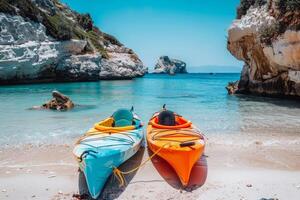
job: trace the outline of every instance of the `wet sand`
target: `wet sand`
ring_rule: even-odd
[[[205,155],[198,161],[193,170],[191,181],[187,189],[182,189],[176,175],[168,164],[158,156],[137,171],[137,172],[126,177],[128,183],[126,187],[119,187],[115,177],[110,178],[101,197],[105,199],[155,199],[159,200],[176,199],[250,199],[273,198],[295,200],[300,198],[300,137],[295,134],[286,134],[284,138],[281,134],[256,134],[251,134],[222,136],[216,135],[209,135]],[[0,150],[0,199],[76,199],[79,192],[79,182],[82,190],[82,179],[78,178],[78,168],[72,153],[72,145],[44,145],[36,146],[28,144],[17,148],[4,148]],[[149,156],[148,149],[142,148],[136,155],[121,167],[125,171],[139,164]]]

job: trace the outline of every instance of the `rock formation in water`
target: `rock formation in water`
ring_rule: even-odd
[[[41,106],[34,106],[30,109],[37,110],[46,109],[62,111],[70,110],[70,109],[74,108],[74,104],[70,98],[63,94],[58,91],[53,91],[52,94],[53,98]]]
[[[68,81],[89,81],[103,79],[128,79],[144,75],[147,71],[143,64],[136,54],[130,49],[121,44],[116,38],[101,31],[95,26],[89,14],[80,14],[70,9],[65,5],[56,0],[0,0],[0,84],[35,82]]]
[[[163,73],[170,74],[183,73],[187,73],[186,67],[186,63],[182,61],[175,59],[171,59],[167,56],[161,56],[158,60],[156,65],[154,69],[154,73]]]
[[[238,89],[239,81],[234,81],[236,82],[229,82],[227,86],[226,87],[226,88],[228,92],[228,94],[231,94],[229,95],[237,93]]]
[[[42,105],[42,108],[47,109],[58,110],[62,111],[72,109],[74,106],[74,104],[70,98],[63,94],[57,91],[53,91],[52,94],[53,98],[48,102]]]
[[[228,33],[228,42],[227,47],[233,56],[245,63],[236,89],[234,89],[235,93],[248,93],[272,96],[279,96],[300,97],[300,0],[242,0],[237,11],[237,18],[230,27]]]

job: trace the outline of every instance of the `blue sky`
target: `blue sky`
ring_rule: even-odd
[[[165,55],[185,61],[191,71],[207,72],[211,71],[216,72],[240,72],[242,63],[236,60],[226,49],[226,43],[227,29],[236,15],[236,8],[239,4],[239,0],[62,0],[73,9],[81,13],[90,13],[95,24],[104,32],[114,35],[125,45],[133,49],[139,56],[147,67],[148,66],[151,70],[160,55]],[[213,66],[223,66],[221,67],[211,67]]]

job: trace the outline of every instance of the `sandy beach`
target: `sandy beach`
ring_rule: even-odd
[[[140,168],[136,173],[126,176],[127,183],[126,187],[119,187],[117,181],[113,176],[109,181],[100,198],[107,199],[200,199],[283,199],[296,200],[300,194],[300,138],[293,134],[288,134],[284,137],[274,133],[271,138],[264,134],[246,134],[238,136],[230,135],[209,135],[205,155],[200,159],[195,166],[192,173],[192,177],[188,189],[182,189],[177,177],[169,165],[163,160],[158,157],[154,157],[151,162]],[[17,148],[2,148],[0,155],[0,199],[79,199],[79,189],[78,185],[82,185],[82,179],[78,178],[78,168],[72,153],[72,145],[32,145],[28,144]],[[122,170],[126,171],[139,164],[149,156],[148,148],[142,148],[134,157],[121,166]]]
[[[148,0],[115,1],[57,0],[0,0],[0,200],[88,200],[94,198],[106,200],[300,200],[300,0],[232,0],[228,1],[214,0],[207,1],[193,0],[160,1]]]

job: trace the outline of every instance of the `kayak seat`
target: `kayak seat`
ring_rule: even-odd
[[[117,110],[117,111],[113,113],[112,117],[114,120],[113,127],[121,127],[134,125],[133,124],[134,119],[133,114],[130,110],[126,109],[121,109]]]
[[[176,125],[175,114],[174,112],[167,110],[160,112],[158,116],[158,124],[168,126],[174,126]]]

